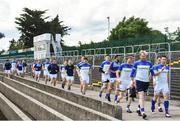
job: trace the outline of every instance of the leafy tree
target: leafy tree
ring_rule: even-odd
[[[69,27],[64,25],[62,20],[61,22],[59,19],[59,18],[58,14],[52,21],[48,21],[46,20],[50,17],[45,15],[47,11],[48,10],[41,11],[43,10],[32,10],[28,8],[24,8],[23,11],[25,13],[21,14],[20,13],[20,17],[16,17],[15,23],[17,24],[17,28],[21,35],[18,41],[21,41],[23,48],[28,48],[33,47],[33,37],[44,33],[50,33],[54,35],[54,38],[56,33],[61,34],[61,37],[68,34],[68,30],[70,30],[70,28]]]
[[[129,38],[134,38],[143,36],[148,35],[153,35],[157,36],[158,35],[162,35],[160,31],[155,30],[155,31],[151,29],[153,28],[148,27],[148,23],[145,19],[137,17],[136,19],[133,15],[132,17],[131,17],[127,19],[126,18],[125,16],[122,21],[120,21],[118,25],[114,28],[112,29],[111,34],[109,38],[111,40],[117,40]]]

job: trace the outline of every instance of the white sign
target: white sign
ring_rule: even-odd
[[[47,33],[44,34],[36,36],[33,38],[35,43],[36,42],[37,42],[45,40],[49,40],[50,42],[51,38],[51,34]]]

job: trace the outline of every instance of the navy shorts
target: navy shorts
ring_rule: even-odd
[[[137,80],[136,81],[136,88],[137,92],[142,92],[140,91],[147,92],[149,86],[149,82],[145,82]]]

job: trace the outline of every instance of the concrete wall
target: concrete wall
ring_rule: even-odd
[[[95,110],[90,109],[86,107],[82,106],[70,101],[64,99],[52,94],[46,92],[33,87],[27,85],[11,79],[5,78],[4,79],[4,83],[5,83],[22,92],[36,99],[46,105],[56,110],[66,116],[69,117],[74,120],[118,120],[114,118],[104,114]]]
[[[88,96],[85,96],[71,92],[62,89],[58,89],[54,87],[53,87],[43,84],[38,83],[30,80],[15,76],[12,76],[12,78],[16,80],[24,83],[39,89],[50,93],[55,95],[66,99],[73,102],[81,105],[95,110],[111,116],[120,119],[122,119],[122,108],[120,106],[114,105],[111,104],[106,102],[102,102],[102,101],[87,97]],[[110,109],[112,110],[109,110]]]
[[[19,91],[4,83],[0,81],[0,91],[14,103],[19,107],[31,115],[34,119],[39,120],[72,120],[64,116],[58,112],[51,108],[45,105],[31,97]],[[4,80],[5,82],[5,79]]]

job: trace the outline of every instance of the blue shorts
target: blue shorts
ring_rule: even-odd
[[[149,86],[149,82],[145,82],[137,80],[136,81],[136,88],[137,92],[142,92],[140,91],[147,92]]]

